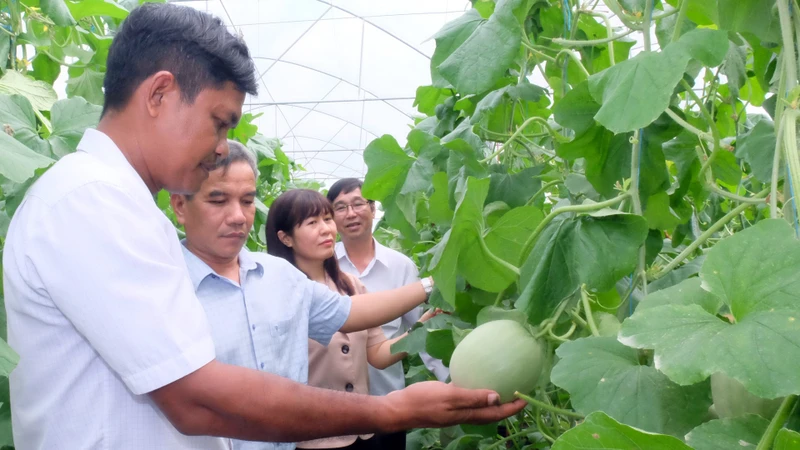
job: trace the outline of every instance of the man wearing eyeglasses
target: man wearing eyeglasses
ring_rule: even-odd
[[[394,289],[418,280],[418,270],[413,261],[403,254],[382,245],[373,238],[373,223],[375,215],[375,202],[364,198],[361,191],[363,181],[353,178],[346,178],[338,181],[332,185],[327,195],[334,208],[334,218],[341,240],[336,246],[336,254],[342,270],[358,277],[370,292]],[[405,388],[405,380],[402,361],[382,370],[369,367],[370,395],[383,395]],[[382,326],[382,329],[388,340],[406,332],[420,317],[423,311],[420,307]],[[425,353],[420,353],[421,359],[440,381],[445,381],[449,375],[448,369],[438,360]],[[378,436],[382,449],[405,449],[405,432]]]

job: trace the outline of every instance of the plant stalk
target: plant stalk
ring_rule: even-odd
[[[651,43],[651,29],[652,13],[654,6],[654,0],[645,0],[645,5],[644,18],[642,30],[643,34],[643,43],[645,52],[649,52],[652,50]]]
[[[777,0],[778,9],[781,28],[781,33],[783,44],[782,52],[784,56],[786,63],[783,68],[787,83],[785,87],[787,91],[791,91],[797,84],[797,66],[794,42],[792,35],[792,23],[789,8],[789,0]],[[786,92],[778,92],[778,96],[784,96]]]
[[[629,30],[616,35],[609,34],[610,37],[600,39],[588,40],[571,40],[560,38],[555,38],[551,41],[556,44],[568,47],[595,46],[608,43],[610,48],[612,48],[613,41],[623,38],[635,32],[635,30]],[[610,50],[610,56],[613,55],[613,50]]]
[[[570,50],[564,49],[559,52],[556,56],[556,63],[563,53],[564,54],[571,58],[578,66],[585,75],[587,79],[591,76],[587,69],[585,67],[576,53]]]
[[[563,182],[559,180],[555,180],[544,184],[526,203],[525,206],[531,206],[537,197],[542,194],[548,189],[551,187],[562,183]]]
[[[732,219],[748,208],[752,206],[750,203],[742,203],[709,227],[706,231],[701,234],[697,239],[688,246],[667,265],[662,270],[652,277],[650,281],[654,281],[663,277],[676,267],[696,250],[703,243]],[[762,197],[768,193],[770,189],[765,189],[754,196],[757,198]]]
[[[643,143],[640,141],[644,138],[640,133],[641,130],[636,130],[631,141],[632,146],[631,155],[631,185],[629,191],[631,194],[631,198],[633,213],[640,216],[643,214],[639,192],[640,176],[640,166],[641,150]],[[646,278],[639,275],[645,272],[646,260],[646,248],[643,243],[639,249],[639,254],[636,271],[643,283],[642,285],[643,291],[646,291]],[[591,320],[589,323],[591,328],[592,323]]]
[[[775,415],[772,419],[767,429],[761,438],[756,449],[757,450],[770,450],[778,433],[790,415],[793,407],[797,399],[798,395],[789,395],[784,399]]]
[[[512,272],[519,278],[520,273],[520,269],[512,264],[502,259],[497,256],[489,249],[484,240],[483,236],[479,236],[479,242],[482,249],[486,255],[490,260]]]
[[[690,132],[696,135],[700,138],[710,143],[713,143],[713,137],[709,134],[695,127],[687,122],[679,116],[669,108],[665,110],[666,114],[685,129]]]
[[[783,124],[783,152],[791,178],[792,191],[795,196],[800,194],[800,154],[798,156],[796,127],[798,117],[800,117],[800,111],[792,109],[784,112],[782,120]],[[788,200],[797,205],[796,198]]]
[[[707,122],[712,133],[714,144],[714,150],[721,149],[719,131],[712,117],[702,101],[692,89],[690,85],[683,78],[680,83],[686,89],[687,93],[698,105],[703,116]]]
[[[581,286],[581,299],[588,326],[593,336],[597,337],[601,336],[594,320],[585,284]]]
[[[509,435],[498,440],[494,442],[488,446],[483,449],[485,450],[491,450],[499,447],[503,444],[509,441],[532,433],[532,431],[528,429],[522,429],[522,430]]]
[[[531,405],[555,414],[558,414],[566,417],[570,417],[578,419],[583,419],[585,416],[573,411],[563,409],[553,406],[547,404],[531,397],[523,394],[519,392],[515,392],[514,395],[518,398],[523,399]]]
[[[549,131],[553,138],[560,142],[566,141],[567,139],[556,132],[546,120],[540,117],[535,116],[525,120],[499,149],[486,158],[480,161],[482,163],[486,163],[498,156],[503,152],[504,148],[515,140],[521,135],[523,130],[529,125],[534,122],[538,122]]]
[[[782,147],[781,145],[782,141],[781,139],[776,139],[775,151],[773,159],[773,164],[770,188],[770,218],[779,218],[777,203],[779,178],[780,174],[780,170],[779,168],[781,159]],[[776,136],[782,136],[784,124],[782,120],[776,122],[778,125]],[[776,104],[776,119],[777,117],[777,109],[781,106]]]
[[[680,38],[681,34],[681,27],[687,13],[687,6],[690,0],[682,0],[678,10],[678,16],[676,19],[675,26],[672,37],[671,42],[676,42]]]

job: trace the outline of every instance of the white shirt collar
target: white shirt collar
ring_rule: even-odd
[[[373,241],[375,250],[375,255],[372,261],[368,265],[366,272],[373,266],[375,262],[379,262],[389,269],[391,256],[387,248],[381,244],[373,237]],[[351,263],[349,256],[343,242],[339,241],[337,244],[335,249],[336,255],[339,260],[345,259]]]
[[[133,167],[119,148],[109,136],[102,132],[91,128],[86,130],[77,147],[77,151],[81,151],[89,154],[108,165],[122,170],[130,175],[137,180],[136,185],[137,190],[143,189],[152,199],[152,194],[139,173]]]

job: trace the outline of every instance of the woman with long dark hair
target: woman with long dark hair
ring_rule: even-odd
[[[313,280],[326,285],[331,289],[346,295],[362,294],[367,291],[358,279],[341,271],[334,253],[334,247],[337,231],[330,202],[318,192],[305,189],[294,189],[286,192],[277,198],[270,207],[266,227],[266,237],[269,254],[286,259]],[[349,333],[337,332],[326,347],[313,340],[309,340],[309,385],[342,391],[369,394],[367,362],[380,370],[404,358],[406,353],[391,354],[390,345],[403,337],[387,340],[379,326],[364,331]],[[369,449],[378,448],[372,435],[361,436],[345,436],[297,443],[298,448],[334,448]],[[429,312],[419,320],[423,321],[433,316],[435,312]]]

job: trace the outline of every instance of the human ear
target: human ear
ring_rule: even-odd
[[[290,248],[292,248],[293,244],[293,238],[283,231],[278,231],[277,234],[279,240],[286,246]]]
[[[174,212],[175,212],[176,218],[180,225],[185,226],[185,222],[186,212],[185,210],[188,200],[185,195],[179,194],[170,194],[170,203]]]
[[[142,87],[146,96],[146,105],[148,113],[153,118],[158,117],[166,103],[168,97],[180,94],[174,75],[168,71],[159,71],[144,81]]]

